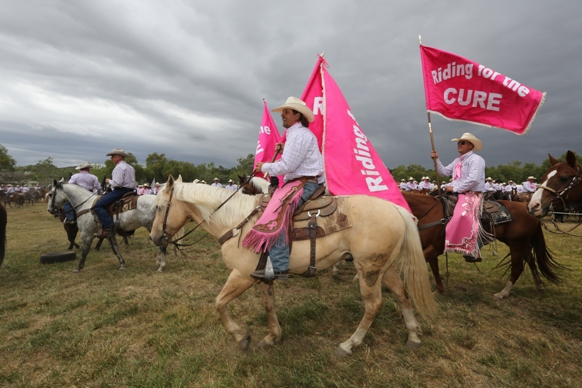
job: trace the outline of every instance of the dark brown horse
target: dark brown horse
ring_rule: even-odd
[[[565,211],[571,205],[579,205],[582,201],[582,165],[578,164],[574,152],[567,150],[566,162],[560,162],[548,154],[551,167],[542,177],[540,181],[542,182],[534,193],[528,205],[528,209],[530,213],[538,217],[545,216],[550,205],[557,202],[559,207]]]
[[[5,255],[6,241],[6,234],[7,218],[7,214],[5,209],[3,205],[1,203],[0,206],[0,266],[2,263]]]
[[[498,201],[507,208],[513,217],[513,221],[503,223],[494,227],[494,231],[487,231],[494,233],[496,239],[506,244],[511,251],[498,266],[507,261],[510,268],[510,276],[504,289],[494,296],[500,299],[507,297],[524,269],[524,263],[528,264],[537,288],[543,291],[542,277],[552,282],[556,282],[560,280],[554,271],[561,267],[554,259],[546,245],[541,223],[537,218],[528,214],[525,203],[520,202]],[[409,194],[405,193],[404,196],[415,216],[419,219],[418,223],[425,259],[430,265],[436,281],[436,293],[443,293],[444,287],[439,273],[438,256],[444,252],[445,232],[445,224],[440,220],[445,220],[445,209],[440,197]]]

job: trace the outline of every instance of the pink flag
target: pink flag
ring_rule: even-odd
[[[533,89],[478,63],[453,54],[433,48],[421,45],[420,49],[425,89],[427,110],[439,114],[448,119],[472,122],[478,124],[505,129],[522,136],[530,127],[539,108],[543,103],[546,94]]]
[[[328,189],[332,195],[347,195],[362,194],[378,197],[392,202],[410,211],[409,207],[402,195],[397,184],[355,119],[341,91],[326,69],[328,63],[320,56],[313,73],[302,96],[302,100],[313,110],[315,117],[314,122],[309,124],[309,128],[318,138],[319,145],[323,145],[323,153]]]
[[[281,142],[281,138],[278,130],[273,120],[267,105],[266,101],[264,101],[264,111],[261,123],[258,141],[254,163],[254,167],[255,169],[258,162],[264,162],[269,163],[273,161],[273,157],[275,153],[275,147],[277,143]],[[264,172],[256,172],[255,176],[260,177],[264,177]],[[280,153],[275,160],[280,159],[281,155]]]

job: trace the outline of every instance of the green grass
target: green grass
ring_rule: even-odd
[[[296,278],[276,284],[277,313],[284,334],[281,344],[262,351],[255,346],[268,331],[267,318],[258,289],[252,288],[228,306],[232,317],[252,334],[251,350],[242,353],[224,330],[213,303],[229,273],[220,259],[220,247],[209,237],[179,256],[170,255],[165,273],[156,273],[157,249],[148,241],[146,230],[139,230],[123,250],[127,270],[118,271],[118,264],[107,243],[100,252],[91,252],[82,273],[72,274],[77,262],[43,265],[38,261],[42,253],[64,250],[68,245],[63,227],[47,213],[44,203],[19,209],[8,209],[8,253],[0,272],[0,386],[15,387],[274,387],[483,387],[570,387],[579,385],[582,377],[582,312],[579,307],[582,284],[582,238],[545,234],[549,245],[560,262],[569,266],[560,285],[546,284],[546,293],[536,291],[531,274],[526,270],[507,299],[500,301],[492,298],[507,282],[502,271],[492,270],[498,261],[487,248],[479,270],[456,255],[449,255],[445,294],[438,297],[440,311],[432,322],[423,322],[422,348],[412,351],[405,347],[407,333],[400,312],[388,291],[384,293],[385,304],[362,344],[349,359],[337,359],[332,352],[353,333],[364,312],[352,263],[343,264],[340,275],[333,278],[329,270],[312,279]],[[508,249],[500,242],[496,246],[502,258]],[[445,258],[441,258],[441,274],[446,275]]]

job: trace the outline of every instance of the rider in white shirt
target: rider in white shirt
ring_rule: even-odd
[[[527,177],[527,181],[522,183],[523,191],[523,192],[527,192],[531,193],[535,192],[537,187],[535,182],[534,182],[536,178],[532,176]]]

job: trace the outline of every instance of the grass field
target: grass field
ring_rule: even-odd
[[[467,264],[459,255],[449,255],[449,275],[445,283],[446,293],[438,297],[439,313],[432,322],[423,322],[422,347],[413,351],[405,347],[407,332],[395,301],[385,292],[385,304],[365,339],[350,358],[340,360],[333,355],[335,348],[353,333],[364,312],[357,284],[351,281],[355,273],[352,263],[344,263],[337,278],[328,270],[311,279],[297,278],[275,284],[278,315],[283,331],[282,344],[264,351],[255,347],[267,332],[266,315],[256,286],[230,305],[231,315],[252,334],[251,350],[243,353],[224,331],[213,303],[229,273],[221,260],[219,245],[209,236],[180,256],[170,255],[165,273],[156,273],[157,248],[147,240],[147,231],[141,228],[123,250],[127,270],[118,271],[118,262],[106,242],[100,252],[91,252],[82,273],[72,274],[77,262],[43,265],[38,260],[43,253],[65,250],[68,245],[62,225],[47,213],[45,203],[8,211],[7,256],[0,271],[0,386],[15,387],[481,387],[571,387],[582,386],[582,312],[580,299],[582,286],[582,238],[546,233],[546,240],[560,263],[568,266],[559,285],[546,284],[546,293],[536,292],[529,269],[522,275],[509,298],[499,301],[492,296],[503,288],[507,278],[502,271],[492,270],[499,260],[487,246],[483,264]],[[504,244],[496,244],[501,257],[508,251]],[[444,255],[441,259],[442,275],[446,274]]]

